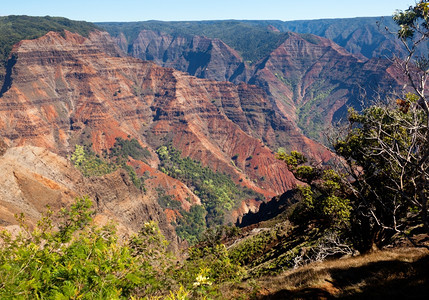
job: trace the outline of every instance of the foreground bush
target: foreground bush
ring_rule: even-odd
[[[7,231],[0,232],[0,299],[154,299],[186,299],[210,295],[217,298],[219,286],[222,282],[239,279],[243,271],[229,259],[226,249],[221,245],[200,249],[195,248],[186,262],[180,263],[167,249],[168,244],[155,222],[146,222],[139,233],[131,237],[128,242],[120,244],[113,225],[97,227],[92,222],[91,200],[85,197],[76,199],[74,204],[60,212],[58,226],[54,226],[54,215],[49,209],[32,231],[27,226],[23,215],[17,217],[21,230],[17,236],[13,236]]]
[[[140,294],[152,294],[163,287],[157,279],[157,272],[149,262],[147,256],[142,258],[143,253],[136,253],[131,247],[118,245],[113,225],[97,228],[91,224],[91,201],[85,197],[79,199],[68,209],[62,211],[62,219],[58,230],[53,227],[51,210],[46,214],[33,231],[29,231],[21,215],[20,220],[21,231],[17,237],[13,237],[7,232],[1,232],[0,267],[0,299],[18,298],[37,299],[42,298],[65,299],[77,298],[88,299],[112,299],[128,297],[138,290]],[[157,233],[154,228],[150,233],[146,232],[146,238]],[[143,238],[138,236],[136,240]]]

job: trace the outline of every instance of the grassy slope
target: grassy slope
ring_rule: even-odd
[[[273,200],[262,209],[260,214],[257,213],[245,220],[248,226],[243,228],[238,237],[226,242],[230,257],[234,262],[244,266],[247,271],[247,277],[243,282],[232,284],[225,284],[222,288],[222,295],[224,299],[329,299],[333,298],[356,299],[423,299],[429,291],[429,274],[427,270],[429,266],[429,250],[422,248],[407,248],[407,241],[399,237],[395,243],[396,247],[377,251],[364,255],[350,256],[352,252],[346,256],[333,256],[322,262],[314,262],[313,249],[317,250],[319,243],[323,241],[326,231],[318,222],[311,221],[300,224],[294,224],[288,220],[295,206],[290,198],[284,197]],[[311,258],[303,263],[294,259],[301,255]],[[260,222],[256,223],[259,216]],[[269,213],[275,210],[275,214]]]
[[[227,285],[223,287],[223,294],[225,298],[235,299],[244,294],[249,295],[249,299],[329,299],[333,298],[350,299],[424,299],[429,291],[429,274],[427,270],[429,266],[429,250],[413,248],[401,248],[397,249],[376,252],[366,255],[314,263],[295,269],[286,271],[276,276],[266,276],[234,285]]]

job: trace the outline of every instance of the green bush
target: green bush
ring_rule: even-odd
[[[313,167],[305,164],[307,160],[303,154],[293,151],[289,155],[283,152],[277,154],[278,159],[285,161],[289,168],[294,174],[296,178],[308,184],[304,186],[297,186],[295,189],[300,197],[300,202],[292,215],[292,219],[297,222],[302,223],[312,219],[323,221],[320,225],[324,225],[338,227],[343,227],[349,224],[352,208],[350,201],[347,197],[347,193],[346,180],[338,173],[330,168]]]
[[[116,170],[118,167],[114,164],[100,158],[96,156],[93,152],[86,150],[84,146],[79,145],[75,144],[75,150],[71,156],[71,161],[73,162],[77,169],[81,171],[83,175],[87,177],[96,176],[102,176],[110,173]]]
[[[164,282],[158,278],[158,273],[151,264],[151,252],[145,248],[143,254],[135,252],[134,248],[118,245],[116,233],[113,226],[106,226],[99,228],[92,225],[91,214],[91,201],[87,197],[79,198],[70,208],[61,210],[59,230],[54,228],[53,223],[52,212],[48,211],[32,232],[25,224],[25,219],[21,216],[20,220],[21,231],[17,237],[12,237],[6,230],[0,234],[0,299],[39,299],[43,298],[54,299],[110,299],[129,298],[132,294],[151,295],[157,290],[165,289]],[[146,232],[139,240],[145,240],[154,235]],[[161,248],[151,239],[152,247]]]
[[[114,225],[96,227],[92,220],[91,200],[87,197],[77,198],[69,208],[62,209],[60,215],[55,217],[51,209],[47,211],[34,229],[30,230],[23,215],[17,217],[21,230],[16,237],[5,231],[0,232],[0,299],[175,299],[180,295],[184,299],[206,297],[219,297],[219,285],[224,282],[240,280],[244,270],[232,261],[223,245],[192,249],[187,260],[182,264],[167,250],[168,243],[155,222],[146,222],[138,233],[126,241],[119,244]],[[58,220],[59,224],[55,227],[54,220]]]

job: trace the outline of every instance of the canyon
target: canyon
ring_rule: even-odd
[[[347,107],[361,108],[363,103],[369,103],[377,98],[382,98],[401,91],[404,79],[392,60],[388,59],[383,49],[397,50],[400,46],[385,35],[376,32],[374,17],[372,28],[368,20],[360,20],[363,24],[351,20],[348,29],[351,36],[344,45],[350,52],[329,39],[317,36],[306,32],[315,31],[328,37],[328,31],[333,39],[338,40],[334,34],[339,32],[338,25],[345,22],[318,22],[319,30],[309,30],[317,25],[310,22],[307,27],[286,23],[265,21],[243,22],[246,26],[252,24],[260,30],[261,24],[268,27],[262,33],[254,29],[255,33],[246,27],[254,35],[269,35],[277,44],[256,61],[248,61],[244,58],[252,55],[253,47],[246,54],[239,44],[235,49],[221,40],[222,34],[216,31],[217,27],[227,26],[221,21],[208,24],[203,22],[192,24],[173,23],[178,29],[173,29],[170,23],[143,22],[135,24],[132,32],[136,36],[136,28],[142,28],[134,39],[125,26],[114,29],[116,23],[100,24],[113,34],[118,45],[131,56],[152,61],[161,66],[171,67],[201,78],[220,81],[228,81],[238,84],[243,82],[258,86],[264,90],[275,112],[290,122],[292,126],[314,140],[326,143],[325,133],[328,127],[346,117]],[[274,148],[281,147],[285,140],[283,128],[276,131],[277,139],[266,143]],[[209,32],[211,27],[215,28],[210,38],[191,33],[200,31]],[[363,50],[373,47],[379,40],[382,44],[370,55]],[[305,33],[281,32],[274,25],[284,30],[291,28]],[[351,45],[352,41],[367,41],[368,45]],[[197,24],[206,29],[198,30]],[[393,27],[392,21],[387,24]],[[362,25],[359,32],[358,24]],[[227,39],[231,37],[225,33]]]
[[[13,224],[13,215],[24,209],[34,221],[39,216],[45,203],[57,207],[78,195],[88,194],[98,203],[117,201],[124,205],[126,212],[120,213],[129,223],[130,219],[136,219],[133,229],[154,213],[143,213],[140,203],[145,199],[150,199],[153,211],[160,212],[156,200],[155,187],[161,186],[180,201],[184,209],[189,209],[191,204],[200,204],[199,198],[187,187],[178,181],[156,170],[159,162],[154,150],[161,145],[171,143],[182,153],[221,173],[229,174],[236,184],[245,186],[263,195],[268,199],[294,186],[296,180],[284,164],[275,158],[275,154],[261,139],[275,139],[274,127],[281,127],[291,136],[290,143],[320,159],[328,160],[332,155],[326,148],[304,137],[283,118],[279,117],[273,110],[264,92],[256,86],[204,80],[170,68],[159,67],[153,63],[125,56],[113,43],[107,33],[98,31],[90,34],[88,38],[66,31],[64,36],[59,33],[51,32],[36,40],[24,40],[15,45],[11,53],[11,58],[14,62],[6,71],[9,83],[2,93],[0,109],[0,126],[2,142],[7,149],[4,160],[5,196],[1,204],[5,213],[2,217],[2,224],[6,226]],[[150,177],[146,194],[131,189],[127,175],[119,172],[91,181],[80,176],[70,163],[65,167],[65,158],[69,158],[76,144],[90,145],[95,153],[107,151],[113,146],[117,137],[127,139],[134,138],[151,152],[151,158],[145,162],[135,162],[141,173],[147,171]],[[24,164],[25,168],[8,156],[9,151],[32,153]],[[55,157],[51,160],[61,160],[60,167],[51,166],[39,156]],[[107,191],[110,180],[118,182],[118,190]],[[50,186],[55,187],[55,197],[40,198],[47,195]],[[157,219],[166,231],[171,226],[164,222],[165,215]],[[41,167],[30,171],[30,165],[39,158]],[[241,214],[254,207],[243,205]],[[11,196],[20,195],[13,206]],[[55,170],[55,174],[45,175],[50,170]],[[231,158],[238,155],[233,164]],[[27,147],[38,147],[37,151]]]
[[[234,298],[335,297],[361,298],[384,295],[426,295],[428,243],[424,173],[414,174],[427,157],[427,121],[421,110],[427,98],[405,93],[410,90],[393,54],[403,54],[389,36],[378,33],[372,18],[304,21],[226,21],[90,23],[56,17],[0,16],[0,293],[3,298],[29,297],[138,298]],[[395,26],[390,19],[385,25]]]
[[[360,89],[365,82],[369,97],[380,89],[396,91],[401,85],[401,80],[390,61],[350,53],[330,40],[309,34],[283,33],[274,48],[258,61],[248,62],[243,54],[220,39],[197,35],[172,34],[143,29],[132,40],[122,32],[112,36],[104,31],[94,30],[85,37],[76,33],[51,31],[36,39],[22,40],[13,46],[4,70],[3,83],[0,95],[0,138],[4,149],[1,164],[5,174],[0,205],[2,211],[1,224],[6,227],[15,226],[13,214],[25,212],[33,223],[40,217],[46,204],[58,208],[68,204],[76,197],[88,194],[93,200],[101,223],[114,219],[125,232],[136,231],[143,221],[155,220],[176,249],[180,244],[172,226],[182,215],[177,210],[161,207],[158,202],[160,189],[172,199],[180,202],[181,209],[187,213],[193,205],[204,205],[194,186],[185,183],[159,170],[160,160],[156,151],[162,146],[171,145],[181,153],[220,174],[226,174],[237,186],[249,189],[261,196],[241,200],[225,217],[224,223],[232,223],[249,211],[257,211],[262,199],[268,200],[293,188],[298,182],[284,163],[276,159],[275,151],[280,147],[302,152],[316,163],[328,163],[336,157],[321,143],[326,126],[345,116],[346,107],[359,105]],[[150,154],[143,160],[127,157],[127,164],[139,178],[144,178],[145,190],[133,186],[132,174],[120,169],[102,176],[85,177],[69,162],[76,145],[83,145],[100,158],[111,151],[118,138],[135,141]],[[32,163],[40,167],[32,170]]]

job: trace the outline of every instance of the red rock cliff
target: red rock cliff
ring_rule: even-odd
[[[110,45],[109,38],[103,33],[92,33],[89,39],[67,32],[64,37],[52,32],[39,39],[21,42],[15,46],[12,53],[16,60],[11,70],[11,87],[0,97],[0,130],[10,145],[28,144],[45,147],[63,155],[69,153],[73,144],[84,141],[91,142],[96,151],[110,148],[117,137],[134,137],[150,149],[170,141],[185,154],[219,171],[229,173],[237,183],[240,179],[246,185],[269,196],[281,193],[294,185],[295,180],[284,164],[276,160],[273,153],[257,138],[269,134],[270,128],[260,128],[260,124],[266,125],[263,114],[256,112],[258,100],[263,105],[268,101],[261,90],[251,86],[203,80],[172,69],[159,67],[152,63],[121,56],[119,50]],[[231,157],[240,154],[235,166],[231,162]],[[150,163],[156,168],[156,159]]]

